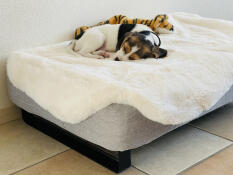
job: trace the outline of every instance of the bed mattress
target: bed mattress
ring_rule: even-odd
[[[89,117],[85,120],[79,123],[75,124],[71,124],[63,122],[55,117],[50,113],[37,104],[33,99],[28,96],[23,92],[15,87],[8,79],[8,87],[9,95],[11,99],[16,105],[25,110],[29,112],[40,116],[47,120],[52,122],[70,132],[84,139],[107,149],[113,151],[122,151],[131,149],[139,147],[146,144],[167,133],[182,125],[164,125],[157,122],[152,121],[143,116],[137,109],[133,107],[128,105],[118,104],[112,104],[98,111],[94,114]],[[233,101],[233,85],[225,94],[212,108],[207,111],[204,111],[198,118],[216,109]]]

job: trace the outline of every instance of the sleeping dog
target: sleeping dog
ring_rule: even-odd
[[[111,56],[106,52],[116,52],[114,55],[114,60],[118,61],[143,59],[150,58],[161,58],[167,56],[167,51],[159,47],[161,43],[160,39],[148,26],[140,24],[117,24],[113,25],[109,24],[105,24],[107,25],[97,26],[89,29],[84,32],[78,39],[73,41],[73,51],[77,52],[83,56],[100,59],[105,58]]]

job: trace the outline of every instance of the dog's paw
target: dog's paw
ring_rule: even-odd
[[[103,56],[106,58],[110,58],[110,54],[106,52],[105,52]]]
[[[105,58],[109,58],[110,56],[110,54],[104,51],[100,53],[99,54],[99,55],[104,57]]]
[[[92,52],[92,54],[105,58],[109,58],[110,56],[110,54],[103,50],[97,50],[99,51]],[[101,59],[102,59],[102,58],[101,57]]]
[[[106,57],[98,55],[96,58],[99,59],[104,59]]]

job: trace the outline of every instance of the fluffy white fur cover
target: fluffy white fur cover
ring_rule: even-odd
[[[169,15],[171,21],[175,27],[175,34],[161,34],[162,48],[168,49],[168,56],[162,60],[151,59],[135,61],[127,61],[118,62],[107,59],[101,60],[82,57],[72,52],[67,46],[67,42],[51,46],[42,47],[14,52],[8,60],[7,69],[8,76],[10,80],[14,85],[36,101],[40,106],[47,110],[60,120],[71,123],[77,123],[87,119],[90,115],[112,103],[127,104],[136,108],[147,118],[163,124],[179,124],[187,122],[199,116],[203,111],[207,110],[213,106],[233,84],[233,22],[215,19],[204,18],[197,15],[184,13],[174,13]]]

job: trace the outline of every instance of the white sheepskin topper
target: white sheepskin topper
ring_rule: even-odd
[[[77,123],[84,120],[97,111],[113,103],[123,104],[127,104],[136,108],[148,119],[164,124],[169,124],[173,125],[185,123],[192,120],[197,117],[203,112],[211,108],[229,89],[233,83],[233,22],[216,19],[204,18],[197,15],[184,13],[174,13],[169,15],[171,22],[175,27],[175,32],[171,34],[161,34],[162,45],[161,47],[168,50],[168,56],[163,59],[150,59],[135,61],[115,61],[108,59],[102,60],[82,57],[71,51],[66,42],[51,46],[47,46],[19,51],[12,53],[8,60],[7,67],[7,72],[9,79],[13,84],[17,88],[24,92],[43,108],[48,111],[60,120],[71,123]]]

